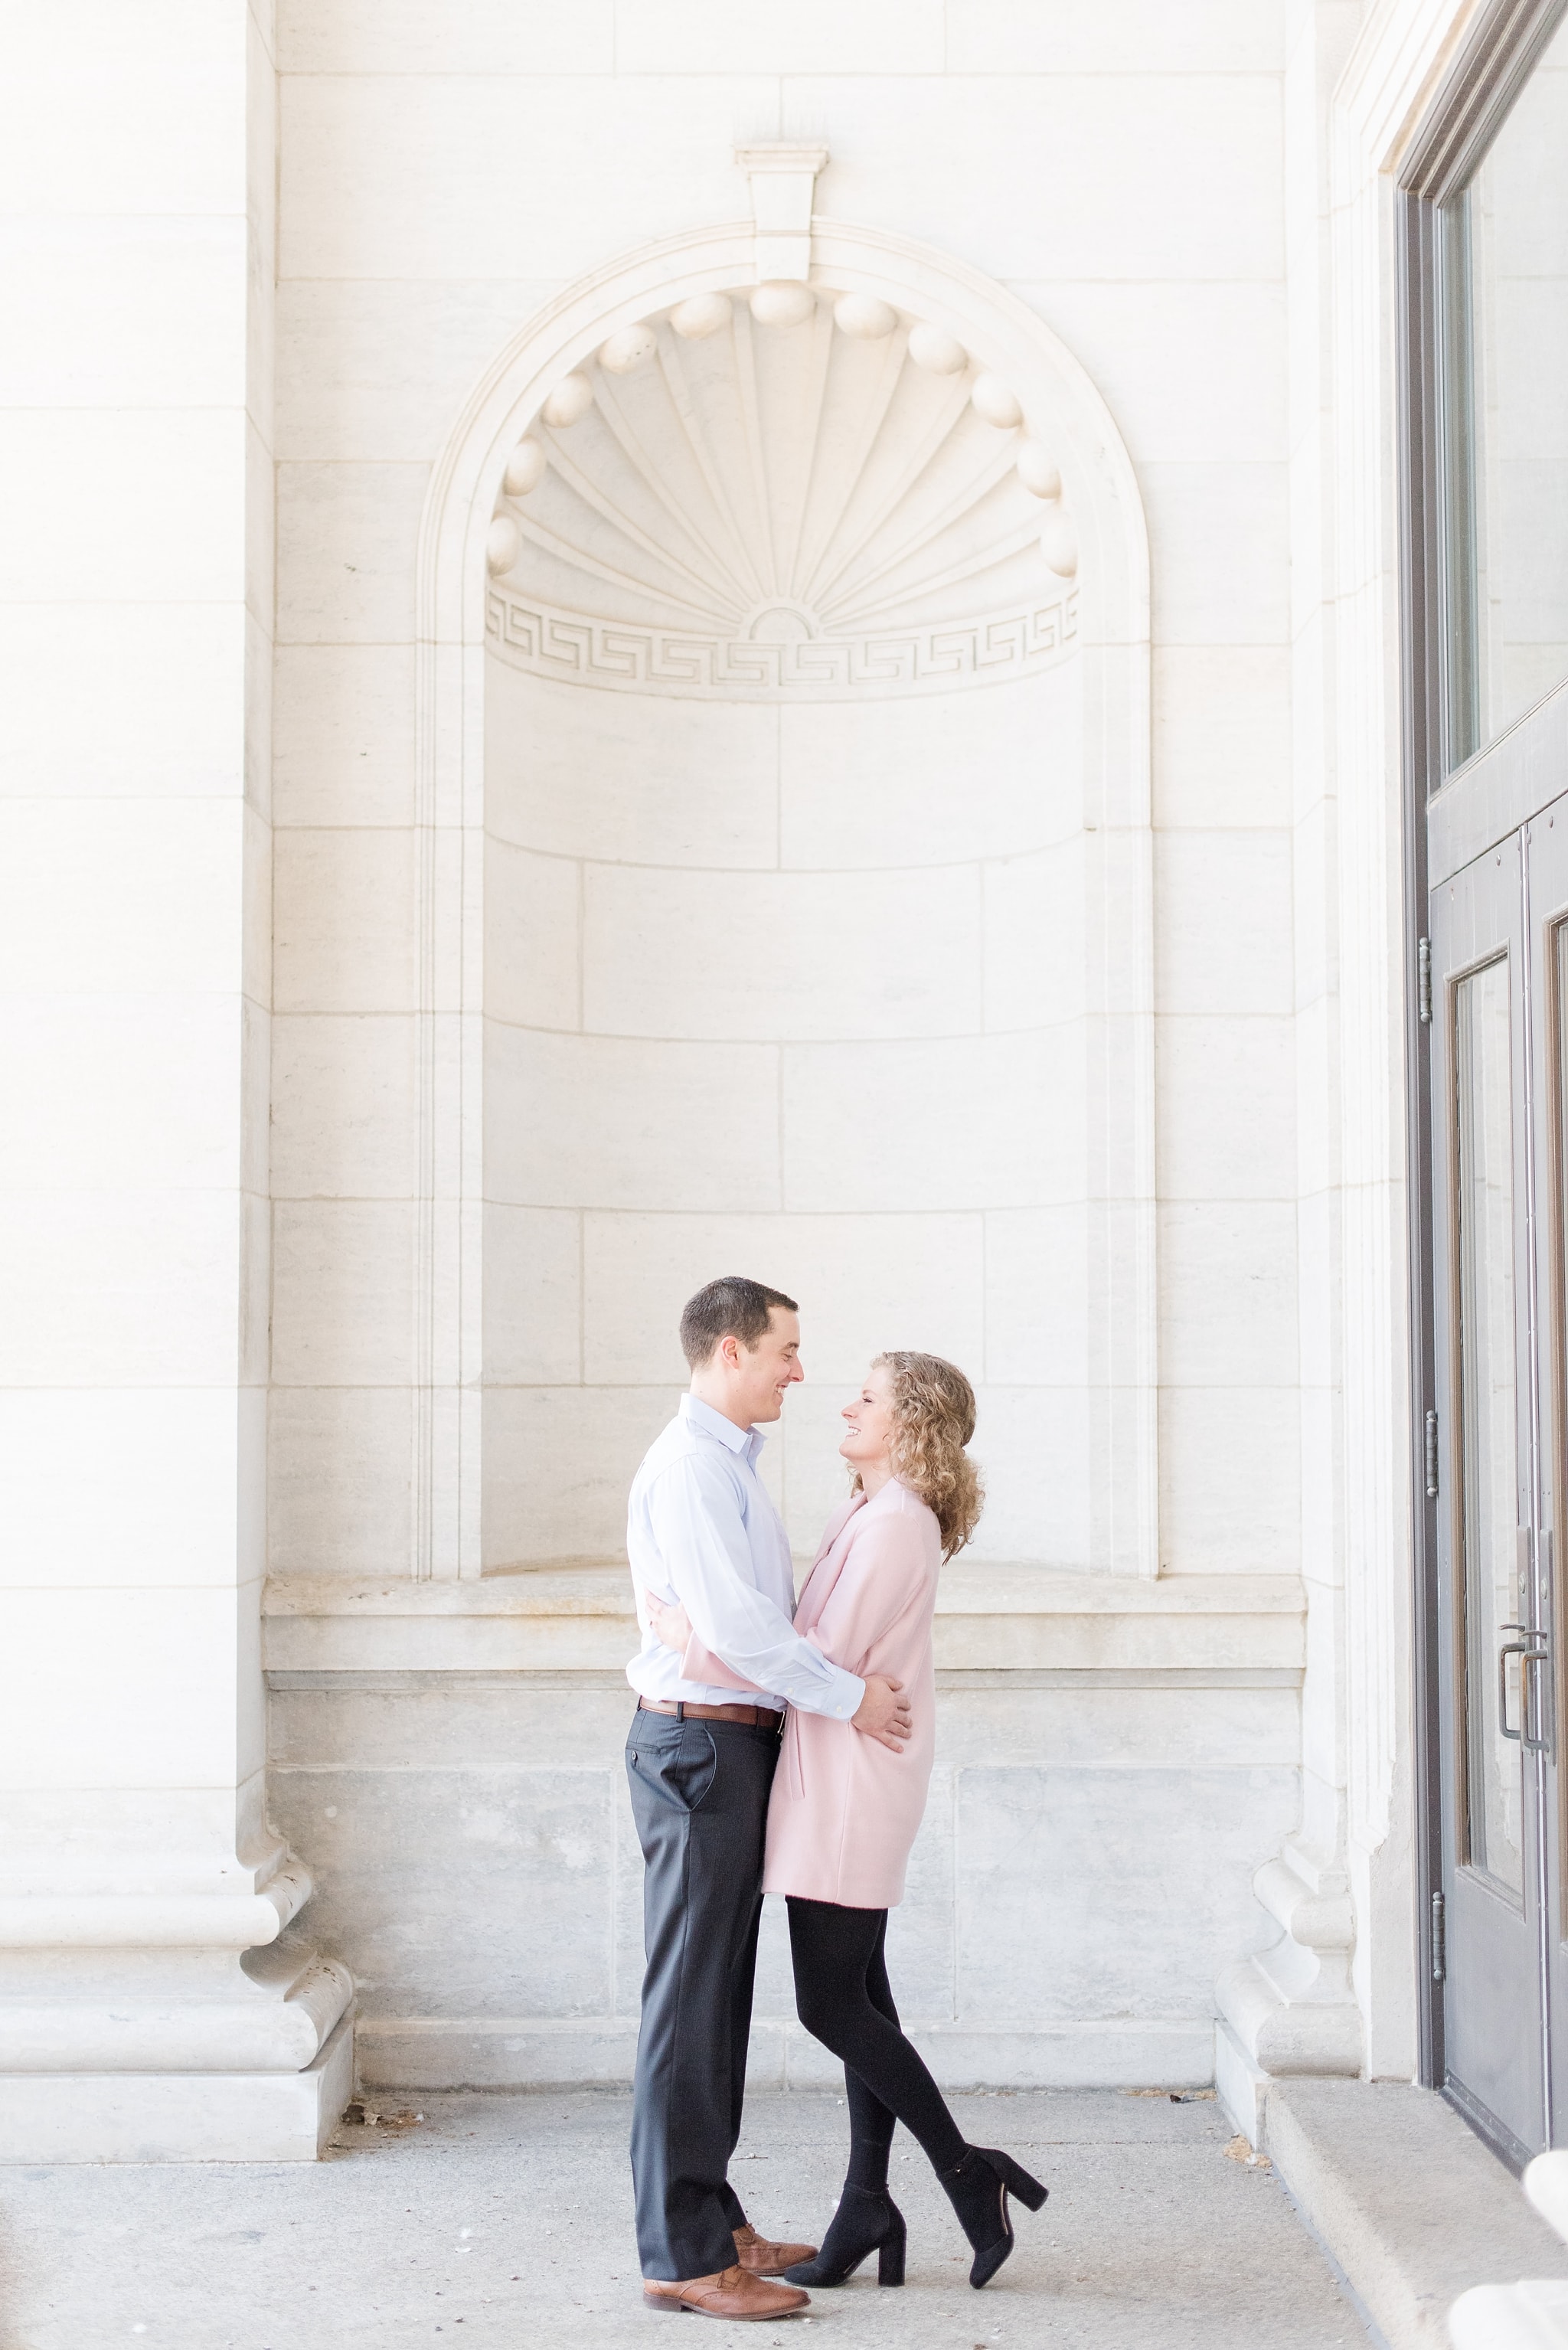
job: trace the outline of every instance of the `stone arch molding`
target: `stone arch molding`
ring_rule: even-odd
[[[1082,680],[1083,908],[1087,1162],[1085,1322],[1094,1499],[1082,1555],[1059,1563],[1135,1575],[1158,1573],[1147,551],[1142,507],[1130,462],[1106,408],[1080,364],[1032,311],[996,282],[934,247],[821,216],[810,218],[809,264],[774,286],[766,240],[750,220],[642,245],[578,282],[535,315],[475,388],[432,477],[417,555],[419,1173],[412,1311],[415,1405],[410,1563],[416,1576],[476,1575],[481,1570],[484,701],[486,641],[545,675],[604,664],[593,683],[701,694],[873,696],[890,688],[950,691],[1073,656]],[[634,351],[650,328],[668,338],[671,314],[727,295],[743,317],[766,280],[771,291],[831,297],[839,338],[898,348],[926,328],[926,369],[944,414],[969,400],[994,445],[929,495],[913,567],[887,541],[860,550],[877,580],[834,616],[790,579],[735,579],[724,611],[613,608],[624,585],[600,581],[607,591],[597,614],[509,577],[530,536],[514,519],[536,483],[520,445],[566,452],[572,495],[593,508],[592,469],[571,459],[567,416],[581,390],[608,377],[601,356]],[[961,591],[956,615],[933,611],[963,548],[942,544],[943,497],[966,512],[988,497],[1002,598]],[[690,580],[676,583],[691,607],[703,604]]]
[[[785,280],[691,297],[606,339],[590,368],[563,377],[508,458],[487,540],[489,642],[502,661],[559,681],[686,699],[862,699],[999,683],[1066,657],[1076,632],[1076,530],[1050,449],[1029,432],[1012,385],[974,367],[963,344],[943,326],[905,317],[888,302],[856,291],[821,297],[808,284]]]

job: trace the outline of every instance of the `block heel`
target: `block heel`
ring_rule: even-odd
[[[811,2260],[783,2272],[787,2283],[825,2288],[842,2285],[876,2251],[878,2256],[878,2284],[901,2285],[904,2281],[907,2227],[903,2217],[886,2190],[869,2190],[846,2184],[819,2252]]]
[[[1047,2200],[1048,2190],[1012,2158],[1001,2152],[987,2150],[987,2158],[999,2171],[1008,2192],[1033,2211],[1038,2211]]]
[[[1009,2193],[1036,2211],[1046,2201],[1047,2190],[1009,2156],[1000,2150],[970,2147],[957,2164],[939,2176],[975,2253],[970,2274],[970,2284],[979,2290],[990,2282],[1014,2249],[1014,2237],[1009,2207]]]

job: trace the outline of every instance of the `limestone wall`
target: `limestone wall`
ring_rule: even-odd
[[[897,1996],[936,2070],[951,2084],[1206,2082],[1212,2074],[1215,1975],[1273,1937],[1250,1878],[1296,1819],[1302,1624],[1293,1579],[1223,1576],[1143,1582],[957,1565],[948,1571],[938,1619],[939,1754],[929,1806],[888,1945]],[[268,1628],[274,1812],[317,1877],[312,1920],[357,1971],[361,2074],[385,2085],[499,2085],[629,2077],[640,1975],[640,1868],[621,1761],[631,1710],[617,1661],[633,1636],[628,1593],[618,1570],[535,1570],[456,1584],[302,1579],[275,1586]],[[753,2067],[773,2082],[826,2079],[825,2058],[794,2022],[782,1902],[766,1903]]]
[[[1213,1975],[1273,1932],[1247,1887],[1297,1815],[1296,1653],[1182,1658],[1187,1594],[1219,1578],[1300,1591],[1301,1507],[1282,5],[1227,0],[1179,11],[920,1],[894,12],[592,4],[556,16],[298,2],[281,16],[271,1555],[275,1813],[321,1874],[317,1911],[360,1976],[368,2068],[404,2081],[558,2077],[624,2064],[635,1965],[613,1653],[546,1665],[440,1608],[395,1657],[300,1655],[280,1638],[305,1577],[315,1623],[358,1625],[362,1591],[523,1585],[503,1570],[614,1555],[626,1478],[678,1390],[673,1314],[704,1274],[742,1263],[803,1296],[810,1378],[770,1460],[796,1542],[807,1550],[832,1496],[835,1391],[881,1343],[941,1347],[976,1378],[992,1498],[979,1555],[1014,1573],[1007,1633],[944,1687],[939,1789],[900,1947],[912,2008],[950,2034],[952,2078],[1204,2078]],[[509,516],[494,591],[522,598],[529,507],[501,470],[551,386],[495,392],[494,445],[473,443],[471,541],[442,501],[473,386],[616,255],[751,218],[735,142],[821,138],[816,214],[952,258],[888,286],[903,331],[969,270],[1057,338],[1023,402],[1060,403],[1064,501],[1083,516],[1089,652],[1021,681],[890,701],[689,699],[559,681],[421,605],[421,516],[444,514],[469,603],[483,598],[485,528]],[[1133,1663],[1030,1649],[1036,1600],[1092,1576],[1175,1595],[1146,1619]],[[1132,577],[1146,526],[1151,595],[1104,604],[1115,561]],[[637,527],[691,570],[691,549],[637,506]],[[946,584],[904,619],[963,618]],[[755,969],[751,941],[771,922],[788,944]],[[577,547],[625,575],[623,537]],[[1145,781],[1108,799],[1085,780],[1114,772]],[[991,366],[977,293],[969,367]],[[823,262],[810,338],[840,285]],[[558,481],[581,445],[547,429]],[[1114,525],[1112,445],[1131,460]]]
[[[731,145],[794,114],[827,126],[818,209],[925,239],[988,270],[1060,334],[1106,400],[1131,453],[1151,544],[1162,1565],[1170,1572],[1289,1570],[1298,1558],[1289,683],[1279,9],[1245,0],[1137,24],[1116,13],[968,8],[940,46],[936,7],[798,22],[794,10],[738,26],[668,8],[576,11],[539,43],[499,14],[363,11],[335,4],[284,11],[280,255],[273,1530],[275,1569],[383,1568],[406,1551],[416,1122],[415,575],[419,521],[434,465],[480,370],[565,282],[648,237],[746,213]],[[590,786],[566,771],[557,787],[581,809]],[[975,1353],[974,1320],[950,1328]]]

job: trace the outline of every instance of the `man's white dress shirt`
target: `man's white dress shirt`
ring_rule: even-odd
[[[865,1682],[835,1665],[793,1629],[794,1569],[784,1526],[755,1471],[765,1439],[757,1429],[742,1430],[693,1395],[685,1395],[677,1416],[649,1449],[632,1484],[628,1510],[628,1549],[635,1586],[650,1592],[662,1600],[680,1599],[701,1642],[762,1692],[754,1701],[777,1708],[784,1700],[810,1712],[847,1720],[859,1709]],[[680,1657],[649,1630],[627,1671],[632,1687],[646,1697],[705,1704],[735,1703],[736,1690],[682,1679]]]

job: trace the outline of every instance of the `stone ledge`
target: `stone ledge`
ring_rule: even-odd
[[[1303,2216],[1345,2277],[1390,2350],[1449,2350],[1448,2309],[1461,2291],[1521,2276],[1568,2278],[1568,2250],[1527,2203],[1515,2178],[1439,2095],[1404,2085],[1297,2077],[1270,2079],[1262,2098],[1263,2144]]]
[[[356,2032],[351,2014],[340,2020],[312,2064],[299,2072],[60,2072],[0,2075],[0,2164],[46,2165],[79,2163],[281,2162],[316,2160],[353,2094]]]
[[[1179,1676],[1241,1671],[1298,1676],[1303,1663],[1303,1594],[1299,1580],[1276,1576],[1180,1576],[1147,1580],[1060,1574],[1025,1567],[959,1565],[946,1571],[938,1602],[935,1656],[940,1672],[1158,1672]],[[460,1582],[320,1576],[273,1579],[265,1597],[265,1661],[271,1673],[409,1670],[596,1673],[620,1669],[638,1642],[625,1566],[591,1562],[556,1562]]]
[[[1207,2017],[1134,2019],[1112,2017],[981,2031],[960,2023],[909,2024],[909,2035],[941,2086],[955,2093],[974,2088],[1185,2088],[1207,2086],[1212,2075],[1213,2024]],[[629,2085],[639,2029],[635,2017],[573,2019],[373,2019],[358,2024],[359,2076],[369,2088],[412,2093],[455,2087],[500,2089]],[[795,2022],[758,2018],[752,2028],[747,2082],[752,2088],[824,2089],[842,2086],[842,2067]]]

